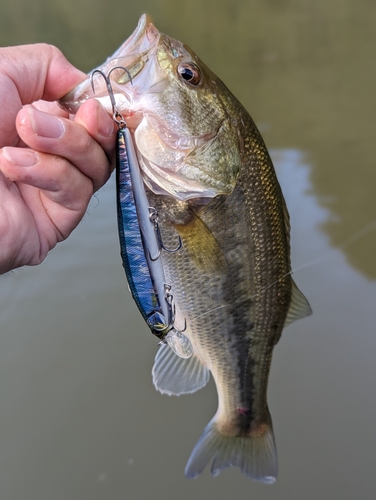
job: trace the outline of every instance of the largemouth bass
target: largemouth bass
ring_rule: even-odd
[[[132,134],[149,203],[158,211],[160,230],[165,244],[173,248],[179,234],[183,246],[175,253],[161,252],[161,257],[166,280],[174,286],[175,324],[186,325],[185,334],[193,348],[193,355],[186,359],[180,358],[165,344],[158,351],[152,373],[155,386],[161,393],[180,395],[193,392],[206,385],[211,371],[218,391],[218,410],[194,448],[185,470],[186,477],[196,477],[211,460],[213,475],[227,467],[236,465],[249,477],[267,483],[275,482],[277,474],[277,455],[266,393],[272,353],[285,325],[312,312],[308,303],[291,278],[288,214],[269,154],[257,128],[249,114],[225,86],[186,45],[159,32],[143,15],[134,33],[99,69],[105,74],[119,65],[128,70],[113,69],[111,82],[117,106]],[[94,94],[87,79],[60,102],[66,109],[74,113],[85,100],[92,97],[99,99],[110,112],[111,104],[104,81],[97,77]]]

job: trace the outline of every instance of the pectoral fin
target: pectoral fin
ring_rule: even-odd
[[[206,274],[225,274],[227,267],[226,260],[218,242],[210,230],[200,217],[192,212],[192,216],[188,222],[184,224],[175,224],[174,226],[182,239],[183,245],[198,270]]]

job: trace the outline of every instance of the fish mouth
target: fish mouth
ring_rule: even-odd
[[[191,54],[180,42],[160,33],[145,15],[142,15],[135,30],[119,49],[100,66],[94,69],[90,76],[59,101],[59,105],[70,113],[75,114],[83,103],[90,98],[96,98],[110,114],[124,120],[134,139],[140,168],[144,182],[153,193],[172,197],[181,201],[185,201],[194,198],[212,198],[220,194],[230,194],[234,186],[226,180],[220,179],[215,173],[206,171],[198,157],[214,144],[222,126],[220,122],[200,128],[194,133],[189,123],[183,121],[178,133],[175,129],[180,110],[170,109],[166,114],[162,110],[167,100],[171,100],[170,89],[177,89],[170,83],[179,76],[175,69],[180,59],[191,58]]]
[[[75,114],[83,103],[91,98],[97,99],[110,114],[114,111],[103,74],[106,78],[110,74],[111,86],[117,109],[121,114],[130,128],[136,128],[143,116],[134,109],[134,102],[140,89],[135,80],[145,67],[149,58],[158,45],[160,34],[144,13],[139,20],[137,27],[130,37],[101,65],[96,68],[91,72],[89,77],[58,101],[59,106],[70,113]]]

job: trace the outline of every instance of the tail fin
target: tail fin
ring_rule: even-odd
[[[221,435],[217,428],[215,416],[206,427],[201,437],[195,446],[192,452],[185,469],[185,475],[189,478],[193,478],[199,475],[209,461],[213,458],[211,473],[215,476],[227,467],[236,466],[240,467],[242,473],[254,480],[260,481],[269,484],[275,482],[277,475],[277,456],[273,430],[271,424],[267,423],[262,425],[262,431],[252,433],[252,435],[246,437],[228,436]]]

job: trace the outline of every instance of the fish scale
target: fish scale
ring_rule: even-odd
[[[187,334],[195,348],[195,355],[210,369],[216,383],[219,399],[216,424],[224,435],[244,437],[265,426],[271,429],[271,421],[266,400],[266,391],[273,347],[282,329],[291,298],[291,279],[289,275],[289,252],[285,229],[283,206],[279,204],[267,221],[265,216],[276,196],[282,197],[275,176],[265,182],[252,182],[252,177],[259,178],[257,169],[272,169],[271,163],[267,155],[254,155],[253,161],[245,165],[240,173],[234,192],[220,202],[215,200],[204,208],[199,208],[198,213],[219,244],[227,263],[227,272],[220,276],[205,274],[205,288],[202,287],[202,274],[198,272],[183,242],[183,248],[176,254],[162,256],[167,278],[173,285],[175,302],[180,314],[186,318],[188,327]],[[183,219],[181,205],[176,210],[176,218],[170,199],[156,196],[150,192],[149,197],[163,216],[161,223],[164,230],[163,239],[171,245],[174,237],[173,225]],[[273,252],[272,263],[270,257],[275,239],[279,244],[284,241],[284,251]],[[188,203],[186,211],[193,209]],[[213,315],[206,314],[211,310],[215,311]],[[254,171],[250,177],[249,168]],[[277,282],[278,286],[269,286]],[[257,133],[252,126],[253,134]],[[239,409],[245,412],[239,414]]]
[[[252,297],[259,293],[257,271],[263,272],[263,261],[268,265],[267,260],[262,258],[271,236],[265,233],[265,212],[258,209],[254,210],[256,192],[252,189],[244,188],[241,173],[235,191],[228,197],[222,210],[223,217],[219,217],[216,203],[213,207],[214,217],[210,205],[204,209],[201,217],[219,243],[227,261],[228,269],[226,276],[206,283],[205,289],[216,288],[215,299],[206,297],[199,293],[201,278],[184,249],[184,238],[182,251],[178,255],[164,256],[164,268],[168,270],[170,282],[174,282],[176,304],[186,318],[191,332],[186,334],[194,339],[194,344],[200,346],[199,352],[211,352],[210,359],[217,358],[215,373],[214,366],[211,370],[215,379],[227,378],[235,359],[234,376],[235,386],[224,385],[231,396],[231,408],[235,408],[240,404],[249,408],[249,414],[263,418],[265,393],[264,387],[267,383],[267,378],[271,356],[257,358],[257,351],[271,350],[274,345],[274,330],[270,339],[268,324],[278,318],[278,327],[281,331],[290,300],[291,291],[288,285],[290,279],[286,277],[287,284],[282,312],[276,308],[276,293],[274,287],[263,293],[263,301],[255,300],[252,308]],[[278,275],[270,274],[269,281],[260,285],[266,287],[289,271],[288,258],[281,252],[282,262],[277,268]],[[175,221],[170,202],[166,200],[166,207],[162,202],[158,207],[159,213],[169,214],[171,224]],[[200,315],[211,309],[218,311],[213,325],[205,314],[200,320]],[[189,309],[179,293],[181,289],[185,291],[184,296],[192,297]],[[237,223],[230,234],[226,220],[236,219]],[[281,221],[277,227],[280,231],[284,231],[283,214],[279,214]],[[247,230],[249,226],[257,228],[261,227],[262,235],[257,234],[257,229],[251,232]],[[197,282],[183,280],[187,276],[197,276]],[[251,399],[260,402],[260,409],[253,408]],[[251,353],[244,349],[249,343],[254,345]],[[248,303],[250,307],[239,307],[239,303]],[[271,312],[265,310],[269,302],[272,306]],[[215,344],[212,340],[211,332],[215,332]],[[244,202],[247,194],[252,203]],[[261,313],[259,322],[257,315],[258,308]],[[153,202],[157,203],[162,201],[155,197]],[[264,219],[262,225],[257,222],[260,218]],[[176,281],[176,277],[183,277],[181,282]],[[243,247],[243,252],[239,252],[239,245]],[[256,388],[257,380],[262,384]],[[248,394],[247,398],[238,394]],[[282,294],[280,286],[277,293]],[[218,341],[218,335],[223,342]],[[266,316],[268,320],[264,326]]]

